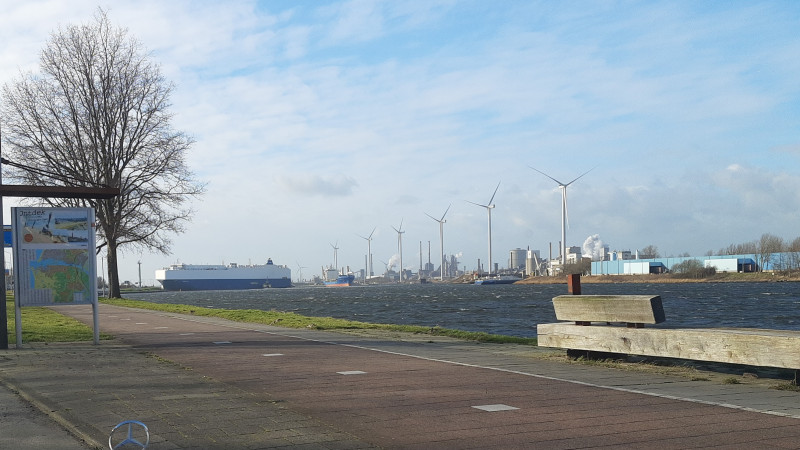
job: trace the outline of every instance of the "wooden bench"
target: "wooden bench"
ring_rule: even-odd
[[[538,346],[594,352],[624,354],[683,359],[790,369],[794,369],[796,378],[800,367],[800,331],[739,328],[644,328],[645,324],[656,324],[666,321],[660,296],[625,295],[615,296],[580,295],[564,295],[552,299],[557,320],[572,321],[537,325]]]

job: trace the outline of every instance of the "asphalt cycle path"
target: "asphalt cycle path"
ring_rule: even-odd
[[[510,347],[439,339],[408,341],[379,339],[313,330],[299,330],[100,305],[100,329],[117,337],[115,342],[72,352],[76,362],[92,351],[101,352],[112,345],[128,361],[111,370],[94,363],[96,377],[87,376],[85,382],[97,381],[97,377],[120,379],[106,388],[128,386],[120,393],[110,397],[101,389],[96,396],[107,398],[88,406],[75,399],[71,405],[73,413],[94,406],[91,423],[100,423],[95,430],[84,424],[83,429],[98,436],[118,419],[136,419],[148,424],[154,437],[154,448],[265,448],[283,446],[294,448],[648,448],[799,448],[800,440],[798,394],[741,386],[721,386],[673,377],[632,373],[598,367],[584,367],[526,357],[524,347],[505,352]],[[55,309],[91,325],[91,307],[67,306]],[[43,393],[43,404],[63,404],[55,395]],[[77,367],[68,381],[80,378],[79,370],[90,372],[92,367]],[[126,374],[119,373],[126,364],[138,364]]]

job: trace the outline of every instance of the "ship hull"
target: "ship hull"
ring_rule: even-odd
[[[474,284],[479,285],[491,285],[508,284],[512,284],[520,280],[519,278],[509,279],[496,279],[482,279],[476,280]]]
[[[159,280],[164,290],[173,291],[191,291],[214,290],[241,290],[271,288],[283,288],[290,287],[291,283],[289,279],[260,279],[256,280],[252,279],[197,279],[187,280],[175,279],[173,280]]]

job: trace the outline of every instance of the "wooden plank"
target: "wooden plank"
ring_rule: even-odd
[[[581,322],[616,322],[654,324],[664,322],[665,316],[660,296],[638,295],[619,295],[615,296],[603,295],[565,295],[552,298],[557,320]]]
[[[674,358],[792,369],[800,369],[800,331],[733,328],[671,329],[643,328],[638,329],[615,326],[580,326],[568,323],[538,324],[537,329],[538,346],[627,354]]]

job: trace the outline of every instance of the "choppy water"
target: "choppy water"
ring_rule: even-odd
[[[551,298],[566,293],[566,285],[501,285],[491,286],[427,284],[417,285],[355,286],[347,288],[308,287],[239,291],[169,292],[126,294],[126,297],[160,303],[175,303],[217,308],[277,310],[311,316],[324,316],[368,322],[433,326],[525,337],[536,337],[536,324],[555,321]],[[636,294],[661,295],[667,321],[661,326],[678,327],[743,327],[800,330],[800,283],[701,283],[671,284],[583,284],[583,294]]]

